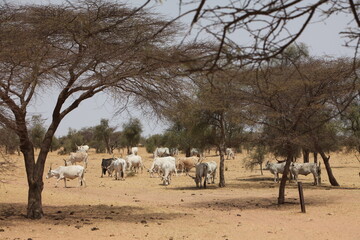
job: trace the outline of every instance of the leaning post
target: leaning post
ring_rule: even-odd
[[[306,213],[305,206],[304,196],[303,193],[302,182],[298,182],[298,188],[300,200],[301,210],[302,213]]]

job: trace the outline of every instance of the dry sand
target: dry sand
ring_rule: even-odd
[[[322,186],[312,186],[313,176],[299,176],[303,183],[306,206],[306,213],[300,212],[299,197],[296,183],[288,184],[286,190],[286,204],[277,206],[278,184],[273,182],[273,176],[267,170],[262,177],[259,170],[249,171],[242,167],[243,154],[237,154],[235,160],[226,160],[226,188],[221,188],[213,184],[206,189],[196,189],[194,181],[188,176],[174,176],[171,185],[163,186],[160,178],[150,178],[146,172],[127,177],[125,181],[117,181],[107,176],[101,178],[101,159],[110,156],[89,151],[89,165],[85,176],[87,188],[78,187],[78,180],[67,181],[68,188],[64,188],[64,183],[60,180],[58,189],[54,187],[56,179],[44,179],[43,204],[45,215],[41,220],[30,220],[25,218],[28,189],[22,156],[11,155],[18,168],[11,174],[0,176],[0,235],[0,239],[142,239],[217,239],[221,240],[254,239],[343,239],[360,239],[360,165],[354,156],[338,153],[331,154],[331,162],[334,174],[342,187],[331,187],[327,179],[326,171],[322,168]],[[64,157],[50,152],[46,166],[46,172],[52,162],[53,168],[62,164]],[[146,166],[150,166],[153,157],[140,148],[140,154],[143,158]],[[219,162],[219,156],[210,155],[206,158]]]

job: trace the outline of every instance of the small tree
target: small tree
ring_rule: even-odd
[[[96,140],[95,145],[97,146],[96,151],[99,152],[103,152],[100,150],[102,145],[103,146],[104,146],[107,152],[107,153],[112,154],[111,139],[112,134],[113,134],[116,129],[117,128],[111,127],[109,125],[109,120],[105,119],[101,119],[99,125],[95,126],[94,131],[94,139]]]
[[[142,126],[139,119],[134,118],[136,119],[131,118],[127,123],[123,124],[123,129],[122,133],[126,140],[126,144],[128,155],[130,152],[130,148],[136,146],[137,146],[140,141],[140,139],[142,131]]]
[[[246,169],[250,169],[252,171],[258,164],[260,167],[260,171],[262,176],[263,174],[263,165],[265,158],[266,153],[267,155],[266,147],[263,145],[259,145],[255,147],[255,148],[250,154],[249,156],[244,159],[244,165]]]

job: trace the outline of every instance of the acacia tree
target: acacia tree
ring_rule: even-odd
[[[226,148],[230,146],[239,130],[241,125],[237,112],[241,108],[238,102],[233,102],[233,93],[235,76],[230,68],[226,71],[207,73],[201,73],[197,72],[191,75],[192,82],[189,85],[189,97],[172,105],[172,108],[165,114],[170,122],[178,124],[182,133],[182,145],[186,146],[190,149],[192,143],[201,148],[215,146],[219,152],[220,161],[219,172],[219,187],[225,187],[225,156]]]
[[[287,159],[279,190],[278,203],[284,203],[286,178],[290,164],[300,147],[304,146],[302,140],[309,135],[318,140],[311,143],[320,151],[319,136],[324,136],[317,133],[325,124],[339,115],[351,102],[356,95],[357,78],[353,71],[353,67],[352,62],[347,59],[321,60],[308,58],[293,65],[285,65],[269,66],[265,68],[262,66],[255,71],[251,71],[247,72],[250,84],[248,89],[245,89],[248,94],[250,107],[247,110],[247,117],[255,122],[264,125],[272,131],[272,142],[279,147]],[[318,146],[314,145],[318,142]],[[324,159],[325,166],[327,164]]]
[[[169,68],[177,63],[179,48],[171,48],[170,40],[179,29],[172,25],[160,33],[158,29],[163,28],[165,22],[155,17],[141,7],[134,9],[127,8],[125,5],[86,0],[73,3],[68,2],[60,6],[13,6],[4,4],[0,6],[0,123],[18,134],[20,142],[20,149],[24,157],[27,180],[29,188],[28,195],[27,218],[37,219],[43,217],[42,200],[41,196],[44,184],[42,179],[46,160],[54,134],[62,120],[82,102],[100,92],[116,88],[112,93],[119,99],[127,101],[133,96],[143,104],[148,98],[153,106],[169,93],[176,94],[176,90],[181,89],[181,84],[175,83],[176,78],[170,77]],[[27,122],[29,106],[34,103],[35,96],[44,88],[51,91],[56,102],[53,108],[49,126],[46,131],[40,147],[40,152],[35,160],[34,145],[30,138]],[[167,78],[161,78],[166,71]]]

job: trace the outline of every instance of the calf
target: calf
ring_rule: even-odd
[[[305,176],[311,173],[313,174],[314,180],[314,185],[318,185],[319,183],[318,167],[316,163],[291,163],[290,168],[290,170],[296,182],[297,182],[298,176],[300,174]]]
[[[111,172],[115,171],[115,180],[118,180],[118,176],[122,179],[120,180],[125,180],[125,176],[126,166],[127,165],[125,160],[120,158],[116,158],[118,159],[113,160],[108,168],[109,171]]]
[[[88,158],[88,154],[85,152],[79,151],[81,152],[71,152],[69,158],[68,156],[68,160],[65,160],[65,164],[66,166],[70,164],[74,165],[75,164],[78,162],[82,162],[84,163],[84,167],[86,170],[87,166]]]
[[[274,181],[277,182],[278,182],[279,177],[278,174],[281,173],[281,175],[284,171],[284,169],[286,162],[276,163],[271,163],[268,161],[265,166],[264,170],[270,170],[271,173],[274,174]]]
[[[101,177],[103,177],[104,174],[105,176],[107,171],[109,176],[111,176],[112,175],[108,168],[112,162],[112,161],[116,159],[114,158],[110,158],[106,159],[102,159],[101,165],[102,171]]]
[[[64,179],[64,184],[66,188],[66,178],[73,179],[77,177],[79,180],[79,186],[82,186],[84,183],[84,188],[86,185],[84,175],[85,171],[84,167],[83,167],[79,165],[74,165],[76,166],[61,166],[53,170],[50,168],[46,178],[56,177],[57,179],[57,181],[55,187],[57,187],[59,181],[63,179]]]

